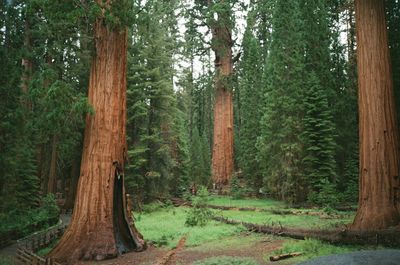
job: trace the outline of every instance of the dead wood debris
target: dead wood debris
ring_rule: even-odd
[[[334,244],[346,244],[369,245],[380,245],[388,247],[400,247],[400,230],[396,229],[391,229],[376,231],[363,231],[365,232],[346,230],[331,230],[309,229],[289,228],[281,226],[273,226],[249,223],[233,220],[218,216],[212,217],[212,219],[223,223],[237,225],[242,225],[252,232],[269,234],[286,237],[303,240],[310,238],[316,239]]]
[[[167,252],[156,264],[157,265],[166,265],[170,262],[174,255],[184,248],[186,240],[186,235],[184,235],[179,241],[176,247],[173,249]]]
[[[270,261],[277,261],[290,258],[293,257],[299,256],[303,254],[302,252],[294,252],[292,253],[287,253],[274,256],[270,256]]]

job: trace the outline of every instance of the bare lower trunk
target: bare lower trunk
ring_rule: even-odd
[[[215,53],[215,65],[216,69],[215,86],[214,122],[214,132],[212,156],[212,172],[213,182],[219,186],[229,184],[233,171],[233,109],[232,94],[231,79],[233,71],[231,30],[229,29],[229,25],[224,25],[219,20],[212,29],[213,35],[213,49]],[[229,21],[231,13],[228,11],[219,13],[220,20]]]
[[[360,160],[360,180],[359,207],[351,229],[358,230],[374,230],[381,229],[398,224],[400,220],[399,209],[399,156],[398,133],[395,114],[393,88],[385,16],[384,1],[378,0],[356,0],[356,23],[358,48],[359,104]]]
[[[96,114],[87,116],[80,176],[74,210],[70,225],[57,246],[51,251],[50,256],[62,261],[72,263],[78,259],[91,260],[100,260],[115,257],[119,254],[135,249],[140,251],[145,245],[143,239],[133,225],[128,222],[126,207],[123,170],[126,157],[126,59],[127,37],[127,30],[110,30],[102,20],[98,20],[95,25],[96,54],[92,62],[89,86],[89,102],[93,107]]]
[[[231,92],[219,87],[216,92],[214,111],[214,139],[212,163],[212,168],[213,182],[219,185],[225,185],[229,183],[233,170],[233,113],[232,96]]]

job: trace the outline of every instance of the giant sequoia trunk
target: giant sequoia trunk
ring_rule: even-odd
[[[231,45],[232,47],[231,31],[228,24],[230,15],[229,12],[219,13],[220,19],[212,29],[213,37],[213,49],[215,53],[215,65],[216,69],[215,86],[214,123],[214,132],[212,156],[212,172],[213,182],[219,186],[228,184],[233,172],[233,111],[232,94],[230,82],[233,71],[232,52]]]
[[[73,215],[70,225],[58,244],[49,255],[60,261],[73,264],[74,260],[100,260],[113,257],[130,250],[141,250],[145,245],[141,236],[134,227],[126,210],[123,169],[126,157],[126,64],[127,30],[110,30],[100,18],[95,24],[94,32],[95,36],[96,54],[92,62],[89,86],[89,102],[94,107],[95,115],[87,115],[80,175]]]
[[[356,20],[358,51],[359,100],[360,162],[360,182],[359,207],[352,228],[356,230],[376,230],[398,224],[400,220],[399,209],[399,156],[398,133],[396,122],[392,79],[391,74],[387,33],[385,19],[384,0],[356,0]]]

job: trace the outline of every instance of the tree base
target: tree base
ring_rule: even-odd
[[[395,207],[389,207],[377,209],[371,207],[365,206],[364,207],[360,207],[357,213],[353,223],[350,227],[350,230],[355,231],[376,231],[396,226],[400,224],[400,215]]]

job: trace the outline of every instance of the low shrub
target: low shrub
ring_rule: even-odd
[[[240,181],[239,177],[236,175],[234,175],[231,180],[230,189],[230,195],[231,195],[233,199],[242,199],[251,194],[252,190],[244,185],[241,184]]]
[[[339,196],[337,191],[335,185],[326,180],[321,184],[321,188],[319,192],[311,192],[308,197],[308,198],[310,202],[319,206],[332,207],[334,207],[338,205],[340,201],[340,196]]]
[[[188,226],[198,226],[196,225],[202,226],[206,225],[209,220],[210,220],[212,216],[212,212],[207,206],[207,205],[209,201],[209,194],[206,188],[204,187],[200,187],[198,191],[197,196],[193,197],[192,203],[192,207],[189,211],[187,215],[185,224]]]

